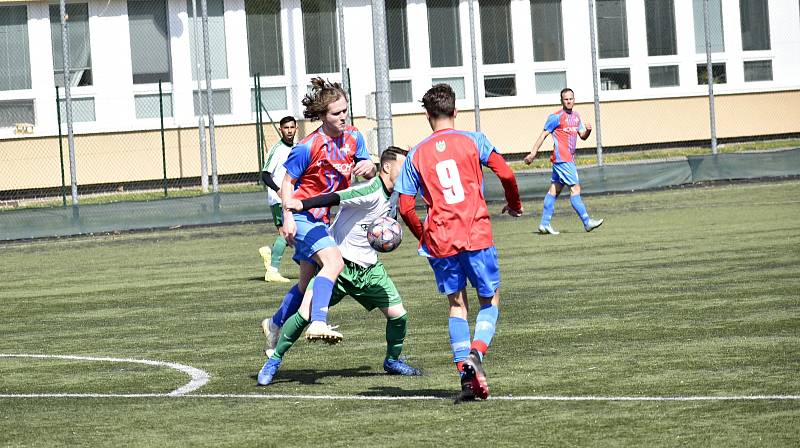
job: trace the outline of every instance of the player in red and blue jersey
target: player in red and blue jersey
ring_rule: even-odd
[[[576,166],[574,159],[578,136],[584,141],[588,138],[592,130],[591,123],[583,123],[578,112],[573,111],[574,99],[574,93],[570,88],[566,88],[561,91],[562,109],[548,116],[543,131],[535,143],[531,152],[523,159],[526,164],[531,164],[548,134],[553,136],[554,148],[550,158],[552,163],[551,185],[544,199],[543,211],[538,231],[543,234],[560,234],[550,224],[555,207],[556,199],[566,184],[570,186],[570,202],[583,223],[585,231],[589,232],[603,224],[603,219],[592,219],[582,201],[580,194],[581,190]]]
[[[305,107],[304,116],[312,120],[321,119],[322,125],[293,147],[284,165],[287,171],[281,187],[282,203],[288,203],[295,199],[300,200],[348,188],[353,175],[371,178],[376,174],[376,168],[367,151],[362,134],[355,127],[347,125],[348,107],[347,98],[339,83],[330,83],[315,77],[312,81],[312,91],[305,96],[302,102]],[[312,289],[311,322],[306,332],[306,338],[310,340],[321,339],[331,343],[337,343],[343,336],[327,326],[327,313],[333,287],[344,266],[341,254],[335,241],[328,235],[329,206],[302,212],[283,211],[283,225],[280,231],[289,244],[295,247],[294,259],[300,266],[300,276],[297,284],[293,286],[284,298],[277,312],[270,318],[264,319],[261,325],[267,339],[266,351],[274,349],[281,327],[287,318],[298,310],[309,281],[316,276]]]
[[[440,293],[447,295],[449,302],[449,332],[454,361],[461,375],[461,392],[456,402],[488,398],[488,387],[482,363],[495,331],[499,310],[499,268],[488,209],[483,192],[483,166],[487,166],[497,174],[503,186],[507,204],[502,210],[515,217],[523,215],[515,176],[503,158],[483,133],[454,130],[455,110],[455,93],[448,84],[437,84],[427,91],[422,100],[433,134],[414,147],[409,153],[395,187],[399,194],[399,211],[411,231],[420,240],[419,253],[427,257],[433,270]],[[476,288],[481,308],[476,318],[474,339],[470,342],[466,285],[467,280]],[[415,211],[415,196],[420,191],[427,207],[427,217],[423,225]]]

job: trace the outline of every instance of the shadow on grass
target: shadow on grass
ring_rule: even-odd
[[[412,397],[420,397],[427,396],[446,399],[453,398],[457,393],[456,389],[451,390],[439,389],[407,389],[391,386],[373,386],[367,391],[360,392],[355,395],[362,396],[373,396]]]
[[[366,366],[359,366],[361,367],[335,370],[314,370],[310,369],[294,370],[280,370],[273,380],[271,384],[278,384],[295,382],[304,385],[310,385],[319,384],[319,380],[331,377],[356,378],[382,376],[386,374],[377,372],[372,367]],[[254,379],[257,379],[257,374],[249,376]]]

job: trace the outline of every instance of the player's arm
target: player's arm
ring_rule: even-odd
[[[507,203],[502,212],[504,213],[508,212],[511,216],[517,217],[522,215],[523,211],[523,207],[520,200],[518,187],[515,175],[502,156],[494,150],[488,157],[486,165],[498,176],[503,187]]]
[[[371,179],[376,176],[377,170],[376,166],[372,161],[366,146],[363,136],[360,132],[356,131],[355,135],[356,147],[354,158],[355,162],[355,166],[353,170],[353,174],[367,179]]]
[[[423,225],[415,210],[416,202],[416,196],[401,193],[399,196],[398,205],[399,213],[403,220],[417,240],[421,240],[423,232]]]
[[[283,225],[280,229],[280,232],[290,246],[294,246],[294,240],[296,233],[296,225],[292,211],[285,207],[283,208]],[[283,204],[286,204],[295,201],[294,196],[295,185],[297,181],[297,179],[287,173],[284,177],[281,189],[281,200]]]
[[[283,202],[284,206],[284,209],[292,211],[305,211],[313,208],[332,207],[340,204],[341,200],[341,196],[337,193],[328,193],[301,200],[293,199],[287,202]]]
[[[581,122],[581,128],[580,128],[578,133],[582,140],[586,140],[589,136],[591,134],[592,128],[592,124],[589,122],[584,123],[582,119]]]
[[[529,154],[525,156],[523,160],[526,164],[530,165],[535,158],[538,152],[544,141],[549,134],[549,131],[543,130],[539,137],[537,139],[533,146],[532,150]]]
[[[265,185],[266,185],[274,191],[278,192],[280,191],[280,187],[275,183],[274,178],[273,178],[271,173],[267,171],[262,171],[261,174],[261,178]]]

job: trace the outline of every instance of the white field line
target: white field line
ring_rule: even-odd
[[[198,389],[207,383],[211,376],[205,371],[186,365],[170,362],[122,358],[94,357],[67,355],[16,354],[6,354],[0,353],[0,358],[26,358],[49,359],[59,359],[83,361],[92,361],[141,364],[159,367],[168,367],[182,372],[192,377],[189,382],[167,394],[131,394],[134,396],[180,396]],[[74,394],[77,396],[90,395],[111,396],[120,394]],[[0,395],[4,398],[14,396],[24,396],[22,395],[5,395]],[[37,396],[40,394],[31,394]]]
[[[162,394],[108,394],[86,393],[45,393],[43,394],[0,394],[0,399],[15,398],[166,398],[179,397],[187,399],[240,399],[295,400],[350,401],[449,401],[453,398],[430,396],[375,396],[341,395],[243,394],[196,394],[184,395]],[[548,396],[501,396],[489,397],[488,401],[579,401],[612,402],[631,401],[635,402],[704,401],[785,401],[800,400],[800,395],[763,395],[721,396]]]
[[[139,394],[89,393],[46,393],[0,394],[0,398],[157,398],[174,397],[216,399],[255,399],[353,401],[438,401],[448,400],[452,398],[420,395],[392,396],[273,394],[188,394],[200,388],[208,382],[210,375],[202,370],[181,364],[161,361],[143,360],[124,358],[90,357],[67,355],[0,354],[0,358],[17,358],[61,359],[85,361],[95,361],[142,364],[161,367],[168,367],[185,373],[192,378],[190,382],[168,394],[146,393]],[[493,396],[488,399],[492,401],[595,401],[602,402],[635,401],[776,401],[800,400],[800,395],[741,395],[719,396],[556,396],[538,395],[536,396]]]

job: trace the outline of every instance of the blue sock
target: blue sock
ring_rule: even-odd
[[[590,218],[588,213],[583,203],[580,195],[571,195],[570,200],[572,206],[582,221],[584,225],[587,225]]]
[[[314,279],[311,309],[311,322],[318,321],[327,322],[328,307],[329,307],[332,291],[334,286],[334,282],[324,277],[318,276]]]
[[[454,363],[457,363],[466,360],[469,354],[470,348],[470,331],[468,322],[464,319],[456,317],[449,317],[449,332]]]
[[[482,305],[476,317],[475,333],[472,347],[477,349],[481,354],[485,353],[489,346],[495,333],[499,310],[497,306],[491,304]]]
[[[272,317],[273,323],[279,327],[282,327],[288,317],[289,317],[298,311],[301,304],[304,293],[300,291],[298,286],[296,283],[285,296],[281,304],[278,309]]]
[[[551,195],[548,191],[544,198],[544,203],[542,215],[540,223],[541,226],[546,226],[550,225],[551,219],[554,212],[555,205],[556,201],[556,196]]]

